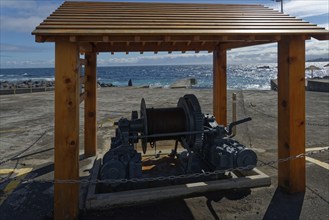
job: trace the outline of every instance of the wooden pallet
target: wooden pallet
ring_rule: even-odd
[[[86,199],[85,208],[89,210],[94,210],[107,209],[122,206],[130,206],[143,203],[150,203],[162,200],[177,198],[186,198],[195,196],[199,196],[205,193],[213,191],[217,191],[235,189],[255,188],[260,187],[269,186],[271,185],[271,181],[270,177],[255,168],[254,170],[242,172],[240,171],[231,172],[232,178],[226,179],[192,183],[170,186],[134,190],[106,193],[96,193],[96,184],[92,183],[89,185]],[[101,163],[101,159],[96,160],[92,170],[91,179],[93,181],[97,179]]]

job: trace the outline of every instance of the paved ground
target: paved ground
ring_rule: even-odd
[[[13,180],[14,176],[51,180],[53,176],[53,150],[48,150],[53,147],[53,92],[38,93],[0,96],[0,206],[1,219],[39,219],[52,218],[53,198],[53,183],[33,183],[23,184],[18,180]],[[85,219],[103,218],[112,219],[329,219],[329,171],[327,167],[329,162],[329,151],[310,156],[307,162],[307,188],[306,193],[288,195],[277,188],[277,165],[260,167],[258,168],[272,178],[272,186],[237,192],[220,192],[189,199],[179,199],[161,202],[154,204],[114,209],[100,212],[89,212],[82,210],[80,218]],[[129,117],[132,110],[139,110],[141,96],[145,98],[147,106],[160,107],[172,107],[176,105],[178,98],[187,93],[194,93],[199,99],[204,113],[212,112],[212,90],[120,88],[101,88],[98,95],[98,119],[99,123],[98,138],[99,153],[107,151],[110,143],[110,137],[114,135],[113,122],[121,117]],[[236,91],[238,99],[238,118],[251,116],[253,120],[238,127],[236,139],[255,150],[260,160],[265,162],[275,160],[277,156],[277,93],[273,91]],[[307,149],[329,146],[329,93],[307,92],[307,137],[306,141]],[[91,159],[85,159],[81,158],[80,165],[81,169],[80,176],[87,176],[89,171],[83,168],[91,163]],[[16,160],[6,161],[17,155],[26,155],[43,150],[47,151]],[[228,110],[230,119],[231,103],[229,99]],[[81,116],[84,109],[81,105]],[[80,148],[83,149],[82,138]],[[81,131],[84,126],[81,122]]]

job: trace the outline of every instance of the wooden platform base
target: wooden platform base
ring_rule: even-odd
[[[85,207],[89,210],[96,210],[107,209],[122,206],[132,206],[136,204],[146,203],[150,203],[162,200],[177,198],[187,198],[196,196],[200,196],[205,193],[213,191],[217,191],[234,189],[257,188],[271,185],[271,178],[257,169],[252,169],[254,170],[244,172],[236,171],[231,174],[233,178],[203,182],[190,183],[172,186],[158,187],[145,189],[131,190],[119,192],[105,193],[96,193],[96,184],[93,183],[89,185]],[[92,171],[91,178],[92,181],[97,179],[101,163],[100,159],[96,160]]]

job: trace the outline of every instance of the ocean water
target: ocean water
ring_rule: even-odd
[[[212,88],[213,77],[212,75],[213,67],[210,65],[183,65],[133,66],[99,67],[97,69],[97,78],[99,82],[107,83],[111,83],[116,86],[126,86],[130,78],[134,86],[139,86],[148,85],[151,87],[156,87],[161,86],[166,88],[176,81],[186,78],[194,78],[198,81],[194,88]],[[277,78],[277,63],[269,63],[267,64],[252,64],[230,65],[227,66],[227,81],[229,89],[253,89],[266,90],[270,89],[270,80]],[[38,81],[43,80],[50,81],[54,80],[54,68],[22,68],[20,69],[0,69],[0,81],[12,81],[19,82],[27,80]],[[321,77],[329,75],[329,68],[323,66],[327,64],[323,62],[308,62],[305,66],[314,65],[320,67],[322,70],[315,70],[313,73],[314,77]],[[308,78],[311,76],[311,71],[305,71],[305,77]],[[259,68],[262,66],[268,66],[268,68]]]

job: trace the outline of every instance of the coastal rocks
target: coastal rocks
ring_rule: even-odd
[[[54,82],[52,81],[46,81],[42,80],[38,81],[27,80],[23,81],[0,81],[0,95],[15,94],[28,93],[32,92],[36,92],[53,91],[54,89]]]
[[[170,85],[170,88],[191,88],[192,86],[197,84],[197,80],[194,78],[188,78],[180,80],[179,80],[174,83]]]
[[[0,81],[0,95],[7,94],[14,94],[23,93],[36,92],[49,91],[53,91],[55,88],[55,82],[53,81],[39,80],[25,80],[23,81]],[[97,86],[98,88],[105,87],[116,87],[111,83],[109,83],[97,82]]]
[[[42,81],[44,80],[37,81],[28,80],[24,81],[0,81],[0,89],[14,89],[27,88],[51,88],[55,87],[55,82],[53,81]],[[114,87],[116,86],[111,83],[109,83],[97,82],[97,86],[100,87]]]
[[[0,81],[0,89],[18,89],[37,88],[53,88],[55,83],[52,81],[37,81],[27,80],[25,81]]]
[[[98,88],[101,87],[116,87],[111,83],[109,83],[97,82],[97,86]]]

